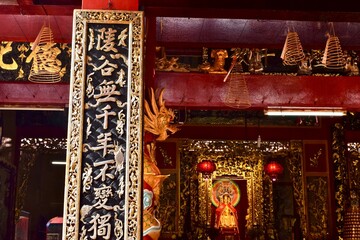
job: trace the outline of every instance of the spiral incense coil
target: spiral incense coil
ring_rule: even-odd
[[[241,64],[242,63],[238,62],[234,64],[234,66],[229,71],[228,78],[226,82],[226,94],[224,98],[224,104],[232,108],[243,109],[249,108],[251,106],[248,89],[247,86],[246,81],[243,74],[241,74],[242,70]]]
[[[59,82],[61,79],[60,75],[61,65],[61,61],[56,58],[60,54],[61,50],[54,46],[53,39],[53,34],[51,28],[45,24],[44,24],[41,29],[38,36],[33,44],[32,49],[34,56],[32,65],[29,77],[29,81],[39,83],[52,83]]]
[[[360,240],[360,210],[359,206],[353,206],[349,209],[348,209],[345,215],[344,220],[344,224],[343,239],[346,240]]]
[[[284,65],[298,65],[305,57],[301,43],[298,34],[294,31],[289,31],[287,35],[286,39],[281,56]]]
[[[341,47],[339,39],[337,36],[329,36],[327,41],[326,46],[322,60],[322,62],[325,66],[326,67],[330,69],[340,69],[344,68],[346,62],[345,61]]]

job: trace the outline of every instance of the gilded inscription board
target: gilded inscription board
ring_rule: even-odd
[[[70,94],[66,178],[63,236],[67,239],[140,239],[141,233],[141,186],[142,178],[141,174],[142,158],[142,53],[143,29],[143,12],[102,11],[76,10],[74,13],[71,79]]]

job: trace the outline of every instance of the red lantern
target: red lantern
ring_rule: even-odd
[[[214,162],[210,160],[203,160],[197,164],[197,171],[203,174],[204,177],[208,177],[216,170],[216,166]]]
[[[279,175],[282,174],[283,170],[283,166],[275,161],[271,161],[266,165],[264,169],[267,174],[272,178],[272,181],[276,181]]]

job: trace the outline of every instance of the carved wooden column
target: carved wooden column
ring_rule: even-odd
[[[73,47],[70,95],[67,157],[63,235],[64,239],[140,239],[142,235],[141,230],[142,155],[142,135],[143,83],[142,76],[143,12],[127,12],[104,10],[78,10],[74,12]]]

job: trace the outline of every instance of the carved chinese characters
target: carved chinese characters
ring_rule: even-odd
[[[142,88],[141,70],[142,24],[142,14],[137,12],[131,13],[124,13],[117,11],[78,11],[76,17],[75,46],[73,59],[71,111],[69,127],[70,145],[68,151],[67,187],[66,226],[65,232],[68,239],[136,239],[140,233],[139,227],[141,202],[139,200],[141,193],[139,181],[141,180],[142,128],[141,116],[142,106],[141,100]]]

